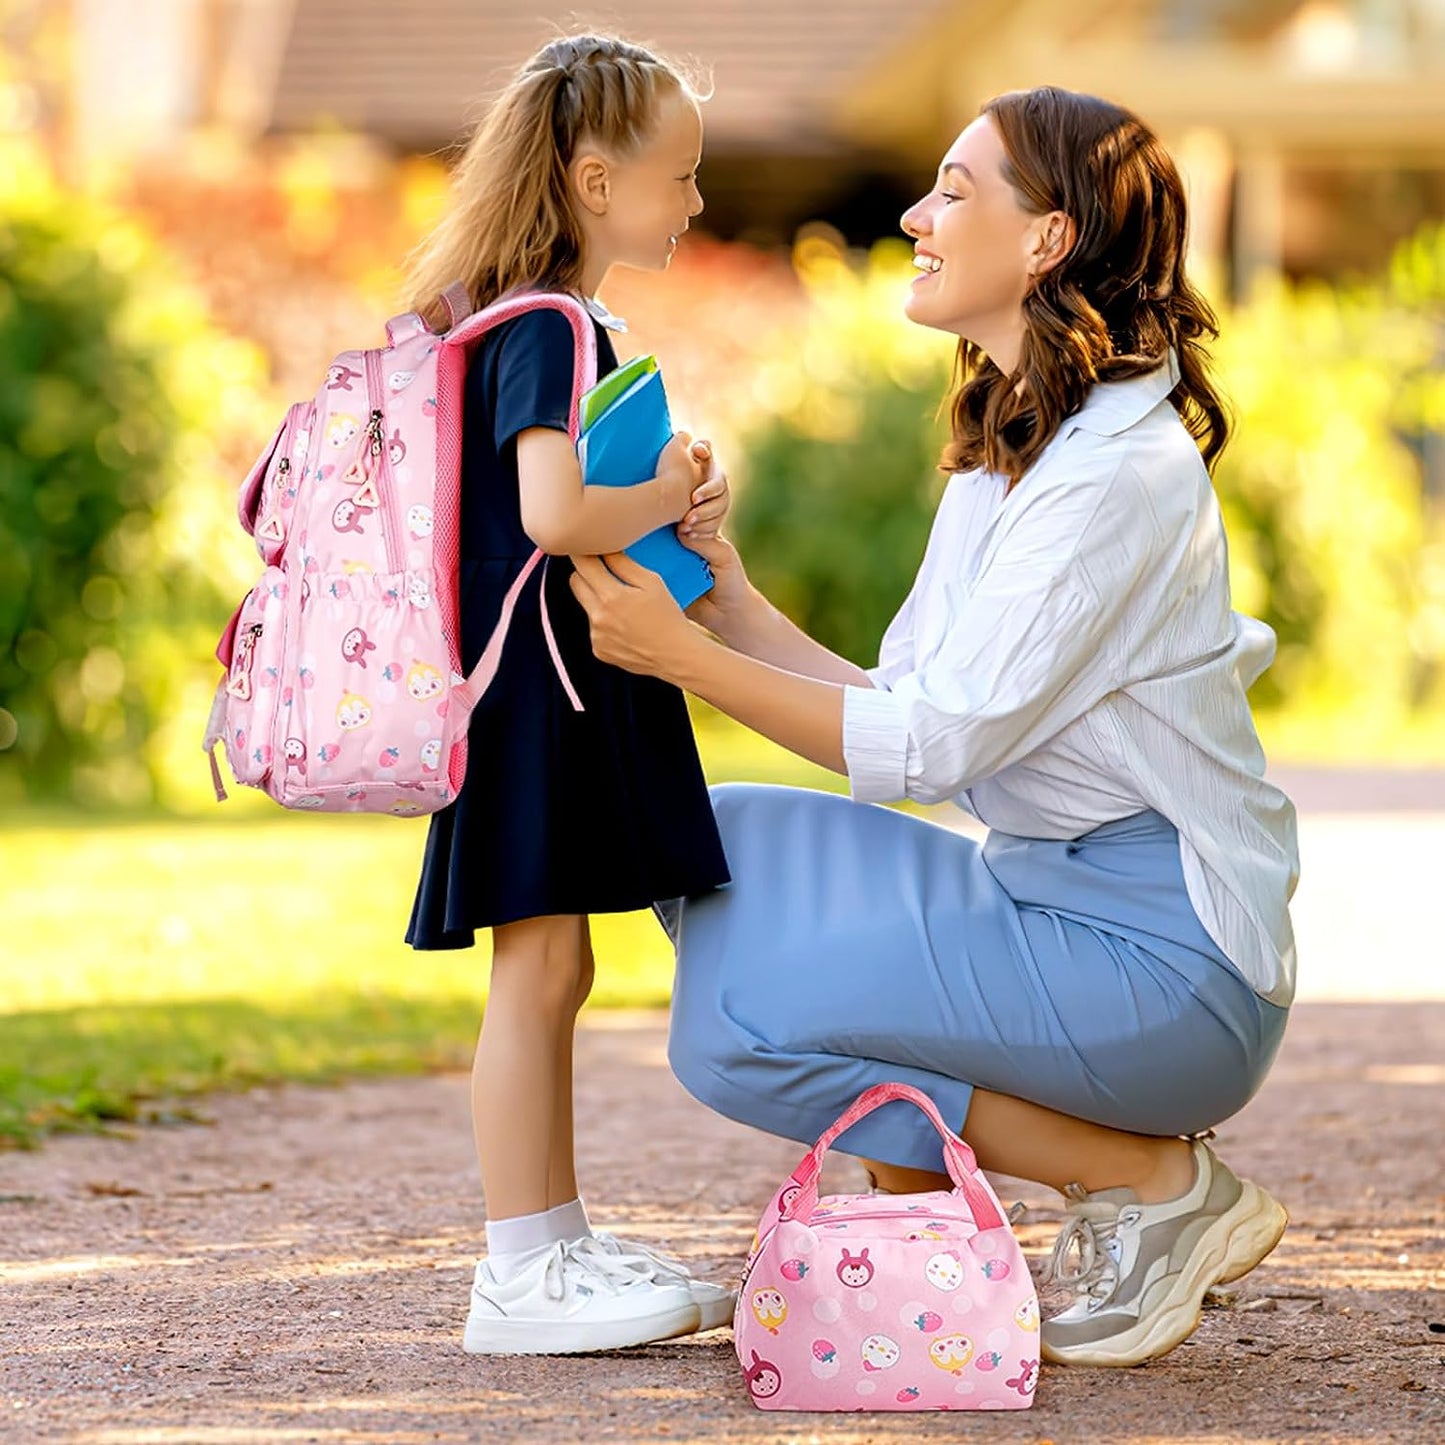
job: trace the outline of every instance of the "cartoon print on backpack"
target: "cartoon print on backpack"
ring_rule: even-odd
[[[439,771],[442,743],[440,739],[430,739],[421,745],[419,753],[419,759],[425,772],[432,773]]]
[[[407,597],[412,607],[419,609],[429,608],[432,600],[429,581],[426,576],[419,574],[414,574],[408,577],[407,586]]]
[[[1014,1316],[1015,1322],[1020,1329],[1030,1332],[1036,1332],[1039,1328],[1039,1311],[1036,1297],[1030,1296],[1019,1305]]]
[[[416,660],[407,672],[407,691],[414,700],[424,702],[440,694],[443,690],[444,683],[441,673],[432,665]]]
[[[744,1367],[744,1377],[750,1392],[754,1398],[763,1399],[769,1398],[778,1393],[782,1385],[782,1377],[779,1368],[774,1364],[761,1358],[756,1350],[753,1350],[751,1365]]]
[[[865,1287],[872,1279],[874,1274],[874,1265],[868,1258],[868,1248],[864,1247],[859,1255],[851,1255],[845,1246],[842,1258],[836,1269],[838,1279],[847,1287],[858,1289]]]
[[[306,775],[307,750],[303,740],[292,737],[285,740],[284,747],[287,773],[294,769],[299,771],[304,782]]]
[[[358,418],[349,414],[337,412],[332,414],[328,420],[326,431],[326,440],[331,447],[338,450],[347,446],[360,432],[360,423]]]
[[[372,642],[363,628],[357,627],[347,632],[341,643],[341,650],[344,661],[355,663],[363,668],[367,667],[365,653],[376,650],[376,644]]]
[[[366,535],[362,526],[363,509],[359,508],[351,498],[345,498],[338,502],[332,513],[332,526],[337,533],[351,533]]]
[[[326,389],[330,391],[340,390],[349,392],[353,391],[352,382],[362,377],[362,372],[342,363],[333,363],[328,369],[327,375],[328,379]]]
[[[407,515],[407,528],[413,540],[422,540],[433,535],[434,519],[432,509],[418,503],[409,509]]]
[[[756,1290],[752,1295],[750,1302],[753,1313],[758,1322],[772,1334],[777,1335],[780,1328],[786,1320],[788,1312],[787,1300],[778,1289],[768,1287]]]
[[[863,1339],[860,1349],[864,1370],[871,1372],[890,1368],[897,1364],[901,1354],[900,1346],[891,1338],[882,1334],[873,1334]]]
[[[336,717],[337,726],[344,732],[356,731],[369,725],[372,717],[371,705],[363,698],[353,693],[347,693],[342,696],[337,708]]]

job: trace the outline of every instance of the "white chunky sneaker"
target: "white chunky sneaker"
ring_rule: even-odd
[[[627,1262],[647,1277],[659,1280],[680,1280],[685,1283],[700,1313],[699,1331],[705,1331],[730,1325],[734,1317],[737,1295],[735,1290],[695,1276],[681,1260],[633,1240],[623,1240],[609,1233],[601,1232],[594,1234],[592,1243],[613,1258]]]
[[[1132,1190],[1117,1188],[1089,1194],[1076,1185],[1069,1187],[1070,1204],[1043,1283],[1058,1281],[1072,1289],[1074,1303],[1042,1324],[1042,1356],[1051,1362],[1103,1366],[1135,1365],[1163,1355],[1187,1338],[1199,1324],[1204,1295],[1211,1286],[1237,1279],[1256,1266],[1277,1245],[1287,1225],[1287,1213],[1268,1193],[1250,1181],[1238,1179],[1203,1142],[1194,1142],[1195,1184],[1181,1198],[1158,1204],[1142,1204]]]
[[[652,1277],[596,1248],[579,1249],[580,1241],[566,1241],[544,1248],[513,1277],[498,1282],[485,1259],[476,1266],[463,1349],[473,1354],[572,1354],[627,1348],[691,1333],[699,1329],[699,1309],[684,1281]]]

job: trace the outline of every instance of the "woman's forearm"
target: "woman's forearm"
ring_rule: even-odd
[[[874,684],[863,669],[836,654],[809,636],[754,588],[747,610],[718,635],[735,651],[786,672],[825,682],[871,688]]]
[[[801,675],[729,648],[694,628],[689,643],[676,664],[668,670],[668,680],[800,756],[842,775],[847,772],[843,751],[843,724],[844,678],[826,679]],[[818,647],[824,657],[834,656]]]

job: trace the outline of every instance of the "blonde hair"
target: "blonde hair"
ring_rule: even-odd
[[[407,278],[412,307],[433,323],[444,315],[440,295],[455,280],[465,284],[474,308],[481,308],[514,289],[580,290],[583,264],[583,234],[568,197],[568,167],[585,142],[620,160],[635,154],[654,129],[663,96],[679,93],[693,100],[705,98],[679,67],[642,47],[611,36],[577,35],[555,39],[525,63],[497,98],[467,144],[453,174],[451,203],[445,217],[407,260]]]

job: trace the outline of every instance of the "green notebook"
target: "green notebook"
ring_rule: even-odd
[[[587,430],[618,397],[642,377],[659,369],[655,356],[645,355],[633,359],[607,375],[581,398],[579,419],[581,431]]]

